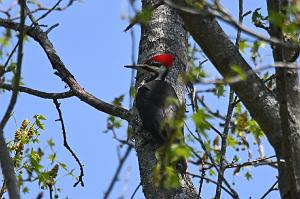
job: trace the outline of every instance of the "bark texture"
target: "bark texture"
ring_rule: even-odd
[[[178,82],[178,76],[186,71],[187,57],[187,32],[184,30],[183,23],[176,11],[164,5],[160,5],[153,10],[151,19],[147,23],[147,25],[142,27],[141,34],[141,38],[139,48],[139,57],[138,62],[143,63],[148,60],[151,56],[162,53],[170,53],[176,55],[175,62],[166,79],[174,88],[181,103],[184,103],[184,85]],[[155,151],[157,150],[158,146],[152,143],[147,141],[147,137],[149,137],[149,132],[141,131],[135,133],[135,141],[139,164],[140,172],[140,176],[144,194],[147,199],[169,199],[174,198],[178,199],[183,198],[198,198],[197,193],[193,186],[190,178],[186,176],[180,180],[181,184],[179,188],[168,190],[158,187],[156,187],[152,181],[152,170],[156,163]],[[142,1],[143,7],[150,6],[154,7],[162,1],[148,0]],[[137,84],[142,80],[142,76],[138,75]]]
[[[235,76],[234,72],[231,68],[232,65],[237,65],[248,75],[246,80],[230,84],[250,113],[252,117],[256,120],[266,135],[269,141],[274,148],[279,164],[278,173],[279,171],[279,187],[282,198],[300,198],[300,152],[300,142],[299,138],[300,132],[300,113],[299,83],[297,70],[287,69],[278,76],[282,77],[277,81],[278,87],[282,94],[279,102],[274,93],[268,90],[262,81],[254,72],[222,29],[214,17],[208,13],[204,8],[200,13],[188,12],[189,9],[181,9],[190,7],[182,0],[173,1],[176,9],[183,20],[187,29],[223,77],[228,78]],[[291,51],[274,46],[274,61],[287,61],[284,55],[290,55]],[[268,0],[269,7],[276,11],[276,9],[281,9],[278,4],[287,1]],[[280,35],[275,34],[271,35],[280,39]]]
[[[281,156],[281,160],[279,166],[279,185],[282,198],[300,198],[300,106],[299,85],[298,70],[296,69],[286,68],[276,68],[276,85],[278,92],[278,98],[280,106],[279,112],[282,131],[284,136],[280,146],[277,150]],[[297,67],[296,61],[290,59],[299,53],[299,52],[287,49],[277,45],[272,45],[274,62],[283,62],[290,66]],[[284,0],[267,0],[269,15],[273,12],[279,13],[284,15],[286,12],[285,10],[288,5],[288,2]],[[283,44],[289,42],[285,39],[281,28],[270,22],[270,34],[271,36],[279,39]]]

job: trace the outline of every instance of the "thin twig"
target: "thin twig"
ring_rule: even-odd
[[[19,42],[14,46],[13,50],[10,52],[10,53],[4,65],[4,69],[6,69],[7,65],[8,67],[9,62],[11,59],[17,48],[18,48]]]
[[[107,199],[113,188],[118,179],[120,172],[124,164],[130,153],[132,149],[132,147],[130,146],[128,146],[126,151],[123,157],[120,159],[119,164],[117,168],[113,178],[112,179],[108,188],[104,195],[103,199]]]
[[[49,189],[49,198],[52,199],[53,199],[53,186],[52,185],[48,185]]]
[[[203,97],[199,97],[197,94],[196,98],[197,96],[197,99],[200,103],[205,109],[208,113],[220,119],[225,121],[226,120],[225,116],[221,115],[219,111],[218,110],[214,112],[215,111],[211,110],[209,106],[204,102],[204,97],[202,96]]]
[[[271,156],[269,157],[260,159],[252,160],[254,161],[249,161],[241,163],[233,163],[226,165],[226,169],[231,168],[239,168],[253,166],[255,167],[259,166],[268,165],[276,169],[277,169],[277,165],[278,165],[277,161],[269,160],[272,158],[276,157],[277,156]]]
[[[220,166],[220,171],[218,174],[218,178],[217,182],[218,182],[216,189],[216,193],[215,198],[218,199],[220,198],[221,194],[222,179],[224,178],[225,166],[224,166],[226,150],[227,146],[227,136],[229,132],[229,129],[233,111],[234,108],[233,103],[234,98],[234,93],[232,89],[230,88],[229,100],[227,112],[224,129],[223,133],[221,137],[221,144],[220,159],[220,163],[219,168]]]
[[[62,99],[69,98],[75,95],[74,94],[72,91],[63,92],[59,93],[50,93],[42,91],[41,91],[34,89],[22,86],[20,86],[19,89],[20,92],[27,93],[27,94],[42,98],[47,99]],[[0,88],[11,91],[12,89],[13,91],[13,86],[11,84],[7,84],[3,83],[2,85],[0,82]]]
[[[234,108],[235,107],[233,103],[234,101],[234,92],[231,87],[230,89],[229,100],[228,105],[226,118],[225,122],[224,131],[221,137],[222,139],[221,143],[220,162],[220,171],[218,174],[217,184],[215,198],[219,199],[221,196],[222,177],[223,179],[226,167],[224,165],[224,161],[226,153],[227,145],[227,138],[229,131],[232,116]],[[239,0],[239,23],[243,24],[243,0]],[[239,49],[239,45],[241,37],[241,29],[238,29],[236,38],[236,42],[235,44]]]
[[[135,51],[135,35],[133,30],[130,30],[131,42],[131,61],[134,66],[136,64]],[[129,90],[129,107],[132,107],[132,100],[133,102],[131,90],[133,88],[135,81],[135,70],[133,69],[131,69],[130,87]]]
[[[62,1],[63,0],[59,0],[56,4],[45,13],[36,20],[37,22],[49,15],[52,11],[56,9]]]
[[[0,129],[4,130],[4,127],[9,119],[14,107],[16,103],[19,90],[21,75],[21,71],[23,55],[23,43],[25,31],[24,32],[25,22],[25,4],[23,0],[21,2],[20,0],[21,12],[21,17],[22,15],[20,22],[19,35],[18,44],[19,42],[17,61],[16,73],[14,77],[13,88],[13,93],[10,102],[4,115],[1,121],[0,125]]]
[[[194,135],[194,133],[189,129],[190,128],[186,125],[185,124],[186,128],[192,136],[193,137],[199,142],[202,148],[206,153],[207,154],[209,159],[214,167],[219,174],[220,172],[220,171],[217,164],[216,163],[211,153],[207,150],[203,140],[199,133],[198,134],[197,132],[198,136]],[[231,186],[225,178],[223,177],[222,179],[223,181],[230,191],[230,195],[235,199],[238,199],[239,197],[237,193]]]
[[[2,186],[0,192],[0,198],[2,199],[3,196],[6,191],[6,183],[5,178],[2,183]]]
[[[48,37],[47,33],[42,30],[39,26],[32,28],[29,26],[24,26],[26,34],[31,37],[38,42],[43,49],[47,56],[53,68],[56,72],[54,73],[57,75],[67,84],[77,97],[86,103],[98,110],[114,116],[120,117],[120,118],[128,121],[129,122],[133,122],[132,119],[133,118],[131,114],[128,110],[121,107],[115,106],[109,103],[107,103],[97,98],[91,94],[86,91],[85,89],[80,86],[74,77],[71,73],[65,66],[56,52],[51,42]],[[0,26],[3,27],[19,31],[20,29],[20,24],[9,20],[0,18]]]
[[[205,171],[204,165],[201,170],[201,175],[199,183],[198,198],[201,199],[201,194],[204,180],[205,176],[206,169]]]
[[[62,130],[63,138],[63,142],[65,147],[71,154],[74,158],[78,164],[80,168],[80,175],[79,175],[76,183],[72,186],[75,187],[80,183],[83,188],[84,184],[83,179],[84,173],[83,166],[80,161],[76,154],[73,151],[69,145],[67,141],[66,129],[65,128],[64,121],[62,115],[61,109],[60,108],[60,104],[57,99],[53,99],[53,103],[54,103],[58,113],[59,117],[60,118],[56,121],[60,121]]]
[[[18,46],[17,65],[16,69],[16,73],[14,77],[13,88],[13,93],[10,101],[6,111],[1,121],[0,126],[0,159],[2,172],[5,180],[7,189],[8,189],[9,197],[13,199],[20,199],[20,194],[19,190],[12,160],[9,153],[5,139],[3,134],[4,134],[3,130],[10,117],[16,103],[18,95],[21,76],[21,72],[23,55],[23,46],[25,30],[24,31],[25,23],[25,17],[26,19],[25,10],[25,0],[19,0],[20,10],[20,17],[21,15],[20,22],[18,40],[19,45]]]
[[[270,194],[272,191],[277,190],[273,188],[278,184],[278,180],[276,180],[276,182],[265,192],[267,193],[263,193],[265,194],[259,199],[263,199],[266,198],[268,194]]]
[[[3,135],[3,131],[4,130],[0,129],[0,157],[2,173],[4,177],[4,180],[6,185],[5,186],[9,194],[9,198],[18,199],[20,199],[20,195],[19,190],[17,183],[17,180],[15,175],[14,166],[8,150],[7,145],[5,141],[5,139]],[[4,194],[4,190],[3,188],[3,192]]]
[[[268,37],[255,32],[248,28],[244,26],[233,18],[231,15],[223,10],[219,10],[215,11],[212,5],[206,5],[212,9],[210,10],[201,10],[201,11],[195,8],[186,6],[178,5],[171,0],[164,0],[165,3],[171,7],[181,11],[193,14],[202,16],[203,17],[215,17],[230,25],[231,25],[249,35],[259,39],[260,40],[273,44],[274,44],[290,49],[300,49],[300,45],[296,45],[285,43],[287,42],[282,42],[278,39],[273,37],[270,38]],[[222,13],[220,15],[219,11],[220,12]]]
[[[36,198],[37,199],[42,199],[43,197],[43,192],[40,192]]]
[[[130,198],[130,199],[134,199],[134,197],[138,190],[141,186],[142,184],[140,182],[139,184],[134,191],[131,197]]]
[[[204,178],[201,174],[201,176],[191,173],[187,172],[187,174],[193,177],[197,177],[198,178],[203,179],[216,185],[217,185],[217,182],[209,178],[205,177]],[[221,188],[234,198],[235,198],[232,194],[230,190],[223,186],[221,186]]]
[[[39,6],[35,9],[29,12],[32,14],[42,11],[47,11],[52,10],[53,6],[52,8],[44,7],[41,5],[37,5]],[[53,10],[56,11],[63,11],[70,7],[73,3],[75,1],[79,1],[77,0],[71,0],[63,7],[57,7]],[[1,12],[7,15],[8,14],[10,13],[7,11],[5,11],[1,10],[0,12]],[[15,16],[17,17],[11,18],[11,20],[15,20],[20,18],[20,16]]]

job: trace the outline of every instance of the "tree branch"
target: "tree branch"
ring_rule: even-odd
[[[142,26],[142,30],[141,39],[139,45],[139,52],[138,63],[141,64],[146,62],[151,56],[163,53],[170,53],[176,55],[173,65],[166,78],[166,81],[170,83],[174,89],[181,103],[184,104],[185,88],[183,82],[178,81],[178,76],[186,71],[187,59],[187,33],[183,27],[183,23],[176,11],[164,5],[161,5],[154,9],[150,18],[145,26]],[[180,185],[178,187],[170,189],[166,189],[162,186],[156,186],[153,177],[153,170],[157,163],[157,159],[156,152],[159,147],[158,143],[148,141],[151,137],[150,132],[140,129],[141,130],[134,129],[135,141],[135,147],[138,157],[141,182],[145,198],[187,198],[194,199],[198,198],[197,192],[189,176],[177,173]],[[160,1],[146,0],[142,0],[142,6],[143,8],[152,6]],[[137,75],[136,88],[141,81],[142,81],[144,76],[139,72]]]
[[[300,133],[300,111],[299,79],[298,70],[284,67],[282,68],[276,68],[276,88],[278,92],[279,109],[280,119],[278,120],[281,124],[281,129],[283,136],[280,148],[278,147],[276,151],[277,158],[279,159],[279,185],[282,198],[290,197],[291,198],[300,198],[300,141],[299,137]],[[277,45],[272,45],[272,50],[274,62],[282,62],[286,64],[294,64],[295,68],[298,64],[290,58],[294,55],[299,55],[299,51],[292,51]],[[291,23],[287,16],[289,7],[288,6],[288,0],[267,0],[267,5],[269,16],[271,16],[274,12],[283,16],[286,16],[285,25]],[[289,43],[282,29],[285,28],[275,23],[269,17],[270,30],[270,34],[272,37],[276,37],[282,42]],[[296,35],[298,39],[299,34]]]
[[[227,12],[225,10],[219,3],[216,3],[218,7],[216,11],[216,7],[208,4],[204,5],[211,10],[207,11],[209,10],[201,10],[188,6],[185,4],[176,3],[171,0],[164,0],[166,4],[173,8],[182,12],[189,13],[193,15],[201,15],[201,17],[206,18],[216,18],[251,36],[271,44],[275,44],[285,48],[296,50],[300,50],[300,45],[297,45],[280,41],[281,40],[276,37],[272,37],[270,38],[266,36],[259,34],[244,26],[243,24],[236,20]]]
[[[65,147],[71,154],[74,158],[78,164],[80,168],[80,174],[77,181],[73,186],[74,187],[75,187],[80,183],[83,188],[84,184],[83,179],[84,173],[83,166],[79,159],[72,149],[69,145],[67,141],[66,131],[65,128],[64,121],[62,115],[61,109],[60,108],[60,104],[57,99],[53,99],[53,103],[54,103],[58,113],[59,117],[59,119],[55,121],[60,121],[62,129],[63,138],[63,142]]]
[[[104,195],[103,199],[107,199],[109,196],[114,186],[114,185],[117,181],[121,170],[132,149],[132,146],[129,145],[127,148],[127,149],[123,157],[120,159],[119,164],[115,173],[114,177],[113,177],[107,190]]]
[[[209,15],[211,17],[203,17],[202,13],[206,14],[207,10],[203,10],[198,14],[185,12],[177,8],[177,11],[184,21],[187,28],[195,40],[220,73],[226,79],[236,76],[236,73],[231,66],[237,66],[248,75],[246,80],[232,83],[230,85],[249,111],[251,115],[258,123],[266,134],[268,139],[273,146],[278,145],[281,141],[281,137],[282,135],[280,130],[279,115],[279,106],[275,96],[264,84],[264,82],[259,78],[248,64],[243,58],[239,52],[238,48],[234,45],[222,29],[214,17]],[[187,6],[186,5],[183,0],[176,1],[176,4]]]
[[[220,166],[220,171],[218,174],[216,193],[215,198],[218,199],[220,198],[221,194],[222,179],[224,178],[225,168],[226,168],[224,164],[226,159],[225,158],[226,151],[227,147],[227,136],[229,131],[232,115],[234,108],[233,102],[234,100],[234,93],[231,88],[230,90],[229,99],[227,112],[224,129],[223,133],[221,137],[221,144],[220,159],[220,163],[219,168]]]
[[[186,126],[186,127],[190,134],[191,136],[192,134],[193,138],[199,142],[202,148],[205,152],[207,155],[213,166],[216,170],[218,174],[221,178],[230,191],[230,196],[232,196],[232,198],[237,199],[239,198],[238,193],[231,187],[229,182],[225,179],[223,175],[220,175],[220,170],[217,165],[217,164],[209,150],[208,151],[203,140],[199,133],[197,133],[198,137],[187,127],[189,126]]]
[[[20,92],[27,93],[27,94],[42,98],[47,99],[62,99],[69,98],[75,95],[74,94],[71,90],[70,90],[66,92],[56,93],[50,93],[29,88],[28,87],[20,86],[19,89]],[[2,85],[0,82],[0,88],[10,91],[14,90],[13,89],[13,86],[10,84],[3,83]]]
[[[193,177],[197,177],[198,178],[203,179],[216,185],[217,185],[219,184],[215,181],[211,179],[201,175],[202,176],[191,173],[186,173],[189,175]],[[223,186],[221,186],[222,189],[234,198],[230,190],[227,188]]]
[[[276,190],[275,187],[278,183],[278,180],[276,180],[276,182],[265,192],[267,193],[263,193],[265,194],[259,199],[265,199],[269,193],[270,194],[272,191]]]
[[[115,106],[99,99],[94,96],[88,92],[83,89],[78,83],[70,72],[65,66],[56,52],[53,45],[49,39],[47,34],[38,26],[32,27],[24,26],[25,33],[39,43],[48,57],[49,61],[50,61],[52,66],[55,71],[55,74],[61,78],[61,80],[65,82],[70,88],[76,97],[77,97],[86,103],[98,110],[114,116],[119,117],[131,123],[132,117],[129,111],[121,107]],[[0,18],[0,26],[6,28],[12,29],[18,31],[20,30],[20,24],[12,21]]]
[[[4,132],[3,130],[10,117],[16,103],[18,95],[21,76],[21,72],[23,53],[23,44],[25,32],[24,28],[26,15],[25,14],[25,0],[19,0],[20,10],[20,17],[21,15],[20,22],[18,40],[18,49],[17,62],[16,73],[14,77],[13,88],[13,93],[10,101],[6,111],[0,123],[0,159],[2,172],[5,180],[7,189],[8,189],[9,197],[13,199],[20,199],[20,194],[19,189],[17,184],[17,180],[15,175],[14,166],[10,156],[4,136]]]

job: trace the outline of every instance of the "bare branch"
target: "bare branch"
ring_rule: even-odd
[[[141,186],[141,183],[139,183],[139,184],[134,191],[130,199],[133,199],[138,190]]]
[[[0,129],[0,157],[2,173],[4,177],[4,181],[6,182],[6,187],[8,191],[10,199],[11,198],[16,199],[20,199],[20,195],[15,174],[13,163],[9,153],[5,139],[3,135],[4,134],[2,129]]]
[[[259,199],[263,199],[267,197],[267,195],[271,193],[273,191],[278,189],[275,189],[275,187],[278,183],[278,180],[276,180],[276,182],[268,189],[266,193],[264,193],[264,195]]]
[[[10,54],[9,55],[4,65],[4,69],[6,69],[7,65],[8,67],[9,62],[11,59],[17,48],[19,44],[19,41],[14,47]]]
[[[105,193],[103,199],[107,199],[109,196],[114,186],[117,181],[121,170],[124,164],[124,163],[128,157],[132,149],[132,147],[130,146],[128,146],[126,151],[123,157],[120,159],[119,164],[116,171],[114,176],[111,181],[107,191]]]
[[[9,197],[13,199],[20,199],[20,194],[14,169],[13,163],[11,159],[3,133],[3,130],[10,117],[16,103],[18,95],[21,75],[21,71],[23,54],[23,44],[25,32],[24,28],[26,15],[25,14],[25,0],[19,0],[20,10],[20,16],[21,14],[20,22],[18,40],[18,49],[17,62],[16,73],[14,77],[13,88],[13,93],[10,101],[6,111],[1,121],[0,126],[0,159],[2,172],[5,180],[7,189],[8,189]]]
[[[56,70],[55,74],[59,76],[71,89],[77,97],[86,103],[98,110],[114,116],[116,116],[131,122],[132,117],[129,111],[121,107],[115,106],[111,104],[105,102],[97,98],[83,89],[78,83],[70,72],[65,66],[56,52],[51,42],[48,38],[47,34],[38,26],[32,28],[28,26],[24,26],[25,31],[27,35],[28,35],[38,42],[44,50],[48,57],[51,63],[54,70]],[[0,26],[11,29],[19,31],[20,29],[20,24],[12,21],[0,18]]]
[[[199,188],[198,195],[199,199],[201,199],[201,194],[204,180],[205,176],[206,169],[205,171],[204,165],[201,170],[201,174],[199,184]]]
[[[278,123],[279,119],[279,105],[274,93],[268,89],[262,80],[253,70],[240,53],[239,50],[229,38],[224,31],[213,15],[209,17],[204,17],[199,10],[197,14],[193,14],[181,10],[180,8],[175,8],[185,23],[185,26],[206,55],[210,59],[212,63],[224,78],[228,79],[237,75],[231,66],[238,66],[240,70],[247,74],[247,80],[231,83],[230,85],[248,110],[251,115],[258,123],[268,138],[272,146],[276,147],[281,141],[282,134],[280,130],[280,123]],[[182,0],[173,1],[174,3],[186,6],[186,2]],[[203,10],[204,15],[207,11]]]
[[[227,146],[227,138],[229,131],[232,116],[234,108],[234,92],[231,87],[230,90],[228,106],[224,129],[223,133],[221,137],[222,141],[221,142],[220,161],[220,171],[218,174],[217,186],[216,191],[215,198],[218,199],[221,197],[222,178],[224,178],[225,168],[226,170],[224,163],[226,159],[225,158]],[[239,0],[239,23],[241,23],[242,25],[243,19],[243,0]],[[240,40],[241,36],[241,31],[242,30],[238,29],[237,34],[235,46],[239,47]]]
[[[227,145],[227,136],[228,134],[231,121],[232,115],[234,108],[233,104],[234,98],[234,93],[232,89],[230,89],[229,99],[227,112],[224,129],[223,133],[221,137],[221,144],[220,159],[220,163],[219,168],[220,166],[220,173],[219,171],[218,176],[216,192],[215,198],[217,199],[220,198],[221,194],[222,179],[224,178],[225,167],[224,165],[225,161],[225,157]]]
[[[83,188],[84,184],[83,179],[84,173],[83,166],[76,154],[74,152],[69,145],[67,141],[67,137],[65,128],[64,121],[62,115],[61,109],[60,108],[60,104],[57,99],[53,99],[53,103],[54,103],[58,113],[59,117],[59,119],[55,121],[60,121],[62,129],[63,138],[63,142],[65,147],[71,154],[74,158],[78,164],[80,168],[80,174],[77,181],[73,186],[75,187],[80,183]]]
[[[209,178],[205,177],[201,175],[201,176],[191,173],[188,172],[187,174],[193,177],[197,177],[198,178],[203,179],[216,185],[218,184],[217,182]],[[231,196],[234,198],[235,198],[232,194],[230,190],[223,186],[220,187],[225,191]]]
[[[186,124],[186,128],[189,132],[195,139],[196,140],[199,142],[202,148],[206,153],[207,154],[209,159],[214,167],[218,173],[220,173],[220,169],[219,169],[217,164],[214,159],[211,153],[207,150],[203,140],[201,136],[197,133],[198,136],[194,135],[194,133],[190,130],[188,126]],[[230,191],[230,195],[235,199],[238,199],[239,197],[237,193],[230,185],[226,179],[221,175],[223,181]]]
[[[219,19],[224,22],[229,23],[227,24],[231,25],[247,34],[256,38],[262,41],[263,41],[281,46],[285,48],[291,49],[300,50],[300,45],[296,45],[288,43],[282,42],[277,38],[273,37],[270,38],[266,36],[259,34],[244,26],[238,21],[233,18],[230,14],[223,9],[219,9],[218,12],[214,10],[213,6],[209,5],[206,5],[212,9],[208,10],[210,11],[206,10],[204,12],[194,8],[176,4],[171,0],[165,0],[163,1],[171,7],[181,11],[184,12],[192,14],[200,15],[203,17],[207,17],[207,18],[211,17],[215,17]],[[223,7],[218,7],[221,8]]]
[[[0,125],[0,129],[4,130],[4,127],[9,119],[10,116],[16,103],[19,90],[19,87],[21,75],[21,70],[23,54],[23,40],[25,33],[24,26],[25,28],[25,8],[24,1],[20,1],[21,11],[21,17],[19,29],[18,50],[17,62],[16,73],[14,78],[13,89],[13,93],[10,102],[6,111],[1,121]]]
[[[269,159],[276,157],[274,156],[269,156],[271,157],[264,158],[260,158],[255,160],[242,163],[233,163],[226,165],[226,169],[231,168],[239,168],[252,166],[254,167],[263,166],[267,165],[272,167],[276,169],[277,169],[278,165],[277,161],[271,160]]]
[[[53,10],[57,9],[57,8],[62,1],[63,0],[59,0],[56,4],[45,13],[36,20],[37,22],[49,15]]]
[[[47,99],[62,99],[69,98],[73,96],[74,96],[74,94],[71,90],[66,92],[56,93],[50,93],[29,88],[28,87],[20,86],[19,89],[20,92],[27,93],[27,94],[42,98]],[[11,84],[7,84],[3,83],[2,85],[0,82],[0,88],[11,91],[13,90],[13,86]]]
[[[57,11],[61,11],[65,10],[71,6],[72,6],[75,1],[79,1],[77,0],[69,0],[69,1],[65,6],[61,7],[59,7],[54,5],[53,7],[49,8],[44,6],[40,4],[37,5],[37,8],[31,11],[30,10],[30,14],[32,14],[37,13],[41,11],[45,11],[48,12],[50,10]],[[0,12],[4,13],[5,14],[10,18],[10,17],[9,13],[10,9],[8,10],[0,10]],[[11,18],[11,20],[15,20],[20,18],[20,16],[16,16],[18,17]],[[53,9],[54,6],[55,6],[55,8]]]

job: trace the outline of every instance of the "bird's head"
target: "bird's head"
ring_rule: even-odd
[[[143,64],[142,65],[130,66],[124,66],[126,67],[135,69],[144,73],[149,74],[155,79],[157,79],[164,80],[170,68],[172,67],[175,56],[172,54],[159,54],[152,57]]]

